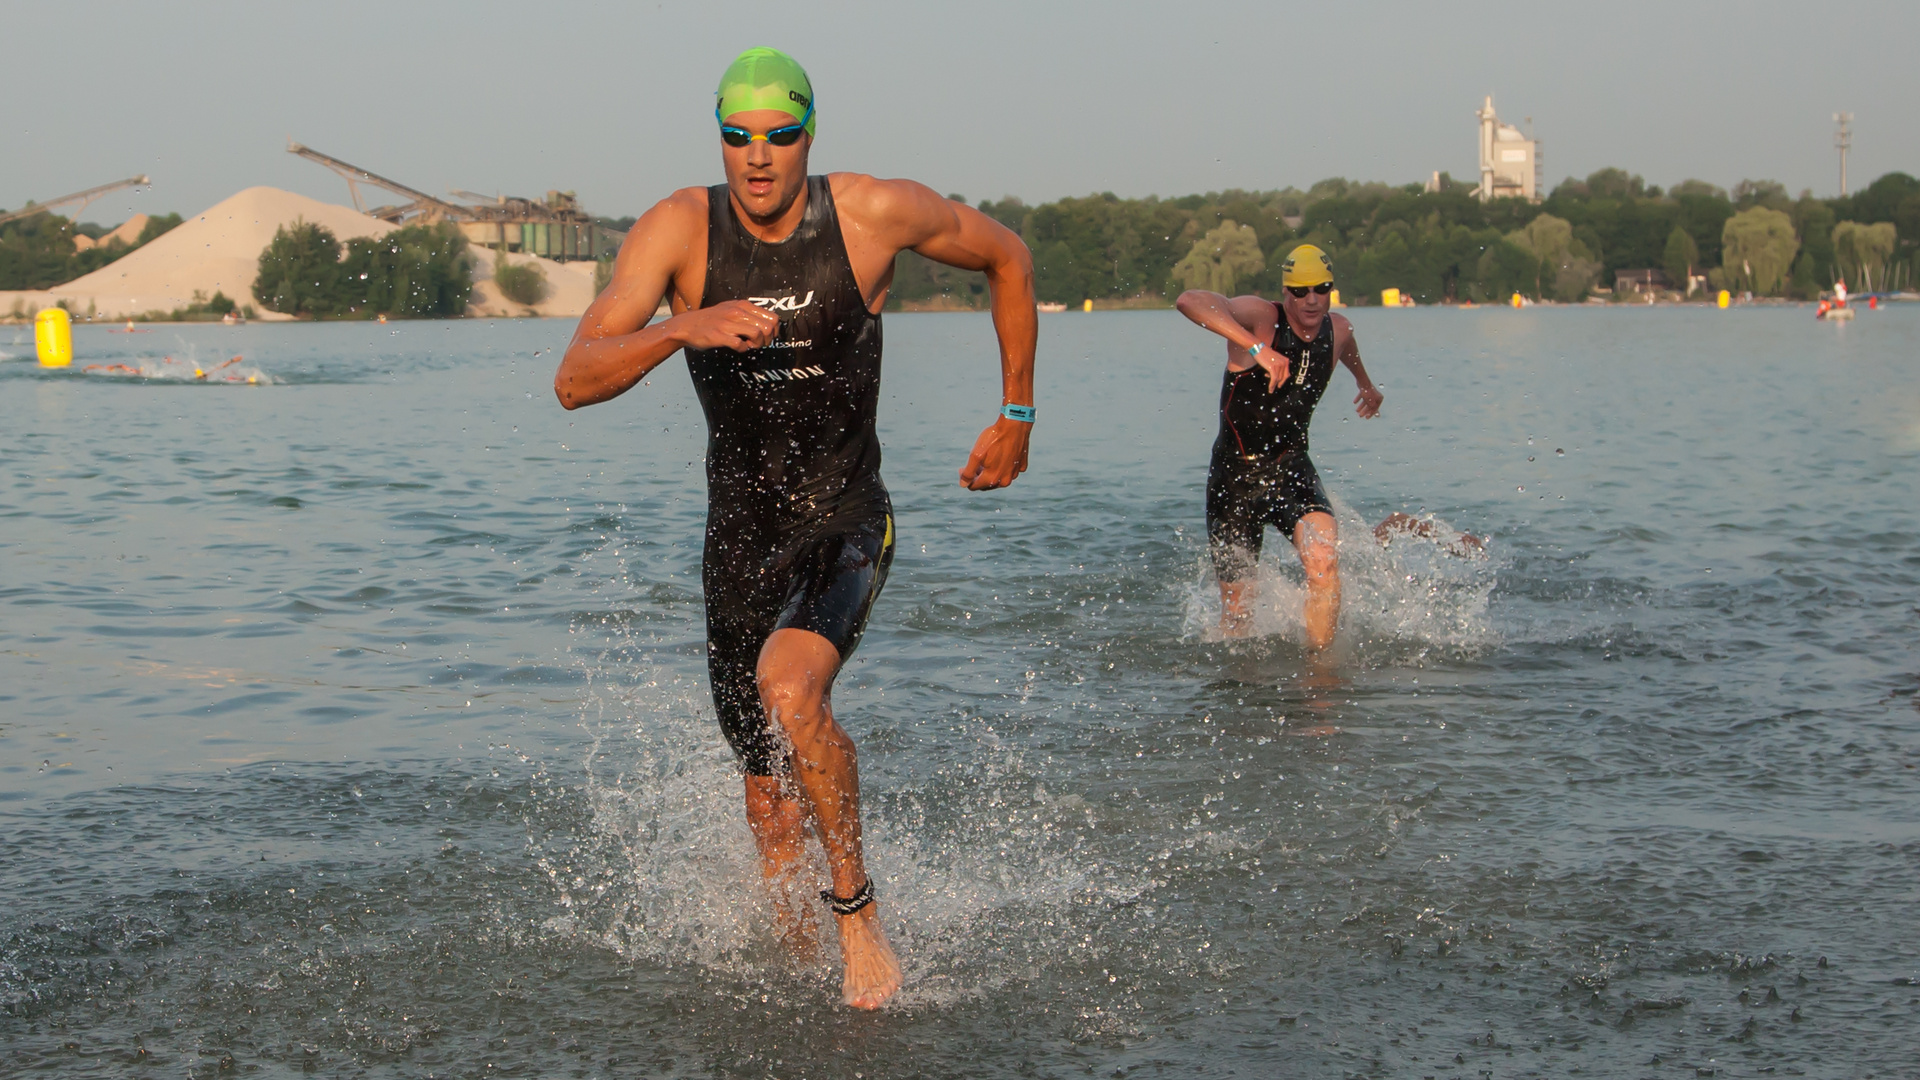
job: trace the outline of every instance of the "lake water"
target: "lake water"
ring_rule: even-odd
[[[980,314],[890,316],[881,423],[901,542],[891,581],[835,701],[861,750],[870,858],[908,986],[875,1016],[839,1007],[834,968],[784,962],[764,920],[735,778],[706,695],[699,575],[705,431],[679,360],[619,401],[567,415],[549,388],[568,322],[77,329],[81,363],[123,363],[146,374],[38,370],[28,327],[0,330],[0,1074],[471,1076],[1912,1076],[1920,1053],[1920,634],[1920,310],[1895,308],[1831,327],[1803,308],[1353,312],[1385,409],[1362,423],[1339,373],[1314,425],[1314,456],[1341,508],[1347,615],[1331,668],[1308,665],[1298,644],[1298,561],[1270,536],[1257,640],[1221,643],[1203,553],[1202,493],[1223,351],[1171,311],[1044,316],[1033,469],[1008,492],[967,493],[954,476],[999,399],[990,323]],[[1484,560],[1365,531],[1394,510],[1491,537]]]

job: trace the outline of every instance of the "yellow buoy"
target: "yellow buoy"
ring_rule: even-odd
[[[1523,307],[1525,302],[1523,296],[1517,291],[1512,294],[1510,302],[1512,307],[1516,309]]]
[[[1731,302],[1731,296],[1729,291],[1723,289],[1718,292],[1716,302],[1718,308],[1725,309],[1729,307]]]
[[[1401,295],[1399,288],[1384,288],[1381,293],[1380,302],[1382,307],[1400,307]]]
[[[1340,291],[1337,288],[1330,291],[1329,304],[1329,308],[1339,308],[1343,307]]]
[[[40,365],[47,368],[64,368],[70,365],[73,357],[71,323],[69,312],[56,307],[40,311],[35,318],[35,336],[37,353]]]
[[[1090,299],[1085,299],[1083,306],[1083,312],[1093,312],[1093,301]]]

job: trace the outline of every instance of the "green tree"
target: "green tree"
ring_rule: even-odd
[[[340,268],[333,306],[336,314],[369,317],[379,314],[405,318],[454,318],[465,313],[471,295],[473,266],[465,236],[455,224],[412,225],[380,236],[351,239]]]
[[[1663,263],[1669,282],[1684,293],[1690,291],[1690,279],[1699,263],[1699,247],[1692,237],[1683,227],[1676,225],[1669,235],[1663,253]]]
[[[1735,212],[1731,203],[1725,196],[1687,192],[1673,197],[1678,207],[1677,223],[1686,229],[1699,248],[1699,266],[1716,266],[1721,260],[1721,244],[1725,223]]]
[[[1636,199],[1645,195],[1645,182],[1640,176],[1628,174],[1625,170],[1609,167],[1597,171],[1589,176],[1585,182],[1588,193],[1594,198]]]
[[[464,314],[472,289],[472,265],[464,235],[451,223],[409,226],[377,237],[355,237],[343,248],[328,229],[298,220],[277,230],[274,239],[262,253],[253,290],[255,298],[268,310],[310,318],[394,316],[413,318],[451,318]]]
[[[1544,212],[1523,228],[1507,235],[1507,242],[1531,254],[1535,261],[1534,296],[1545,294],[1565,302],[1577,302],[1584,299],[1601,272],[1602,267],[1582,241],[1575,237],[1573,228],[1568,221]]]
[[[1233,296],[1236,282],[1264,270],[1266,261],[1253,228],[1225,218],[1219,226],[1200,237],[1188,253],[1173,269],[1173,275],[1189,289],[1204,289]]]
[[[1796,234],[1801,239],[1801,255],[1795,261],[1794,294],[1802,298],[1815,298],[1820,290],[1835,280],[1835,263],[1832,233],[1836,220],[1832,207],[1827,201],[1815,199],[1809,194],[1797,201],[1792,212]],[[1804,260],[1806,274],[1810,276],[1811,291],[1802,287],[1801,265]]]
[[[1900,205],[1910,196],[1920,192],[1920,180],[1903,172],[1892,172],[1884,175],[1849,198],[1834,200],[1837,218],[1870,223],[1896,220]]]
[[[1539,261],[1530,251],[1511,242],[1495,233],[1476,262],[1473,285],[1470,295],[1479,302],[1502,302],[1516,293],[1527,293],[1538,297],[1539,277]]]
[[[1726,190],[1707,182],[1695,179],[1689,179],[1676,184],[1669,190],[1668,195],[1676,200],[1685,197],[1704,197],[1724,201],[1728,198]]]
[[[69,282],[115,261],[181,222],[178,213],[152,218],[132,246],[117,241],[83,251],[76,250],[74,235],[86,235],[97,239],[107,231],[99,225],[78,223],[53,213],[42,213],[0,225],[0,290],[44,289]]]
[[[1783,211],[1792,206],[1786,188],[1776,181],[1764,180],[1743,180],[1733,188],[1732,200],[1737,209],[1742,210],[1757,206]]]
[[[332,232],[320,225],[297,220],[293,224],[279,227],[274,238],[260,255],[253,291],[255,298],[265,309],[283,314],[320,318],[334,314],[338,307],[336,296],[340,287],[340,245]]]
[[[1897,206],[1894,218],[1901,240],[1908,245],[1920,244],[1920,193],[1915,193],[1904,198]]]
[[[1856,288],[1869,292],[1886,287],[1886,266],[1896,247],[1898,238],[1896,226],[1888,221],[1869,225],[1854,221],[1842,221],[1833,229],[1832,237],[1837,265],[1843,278],[1854,282]]]
[[[1722,236],[1722,275],[1728,289],[1749,289],[1759,295],[1779,295],[1799,246],[1790,216],[1783,211],[1755,204],[1727,219]]]
[[[1824,290],[1820,284],[1821,278],[1818,272],[1815,258],[1811,252],[1803,249],[1795,260],[1790,275],[1787,290],[1788,295],[1801,299],[1814,299]]]
[[[178,212],[162,215],[150,216],[132,247],[137,248],[161,236],[182,224],[183,220]]]
[[[512,263],[503,256],[496,256],[493,280],[507,300],[529,307],[536,306],[547,298],[549,291],[548,283],[544,273],[537,263]]]

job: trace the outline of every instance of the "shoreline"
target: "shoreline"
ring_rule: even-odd
[[[386,324],[497,321],[578,320],[574,314],[486,312],[443,318],[416,319],[394,318],[383,320],[368,318],[322,319],[256,317],[225,325],[221,319],[155,319],[96,316],[75,316],[73,328],[125,326],[152,327],[279,325],[320,325],[357,323]],[[1437,303],[1389,309],[1379,305],[1344,305],[1335,311],[1444,310],[1614,309],[1643,310],[1695,309],[1720,310],[1711,300],[1679,302],[1592,301],[1580,303],[1549,301],[1531,302],[1519,309],[1507,304]],[[992,314],[991,309],[915,302],[886,310],[882,314]],[[1756,298],[1750,301],[1736,301],[1728,308],[1817,308],[1817,301]],[[1173,311],[1173,305],[1139,303],[1109,304],[1096,303],[1092,313],[1123,311]],[[0,326],[31,326],[37,310],[24,315],[0,314]],[[1920,303],[1920,296],[1880,298],[1885,306]],[[1091,314],[1072,307],[1063,312],[1042,312],[1043,316]],[[1869,310],[1864,303],[1853,303],[1854,310]]]

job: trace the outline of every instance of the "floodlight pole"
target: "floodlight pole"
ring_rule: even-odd
[[[1847,197],[1849,192],[1847,160],[1852,138],[1851,123],[1854,115],[1850,112],[1841,112],[1833,114],[1837,126],[1834,141],[1839,157],[1839,193],[1842,198]]]

